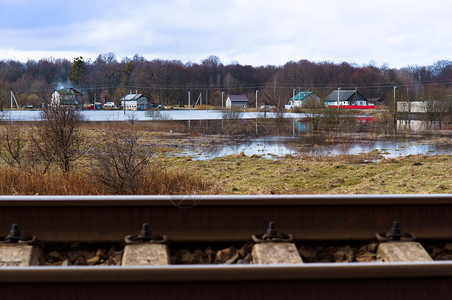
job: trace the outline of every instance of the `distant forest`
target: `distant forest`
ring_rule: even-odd
[[[397,86],[396,95],[398,100],[414,100],[443,99],[452,93],[452,62],[447,60],[439,61],[430,66],[418,66],[393,69],[386,66],[358,65],[348,63],[314,62],[303,60],[296,62],[291,61],[281,66],[270,65],[255,67],[248,65],[232,64],[224,65],[217,56],[211,56],[198,63],[186,63],[157,59],[150,61],[139,55],[119,61],[113,53],[107,53],[98,56],[95,60],[88,60],[78,57],[73,60],[46,58],[38,61],[30,60],[24,63],[11,60],[0,60],[0,103],[1,109],[9,107],[11,90],[21,106],[30,105],[40,107],[42,103],[49,101],[52,93],[56,89],[73,87],[83,92],[85,101],[102,103],[113,101],[118,104],[120,98],[131,91],[145,94],[150,100],[159,104],[175,106],[187,105],[189,92],[193,104],[202,92],[203,105],[207,96],[208,105],[221,106],[221,94],[247,94],[251,107],[255,101],[257,89],[258,103],[281,106],[287,103],[290,97],[299,91],[312,91],[323,99],[334,89],[357,89],[367,98],[378,98],[393,99],[394,86]]]

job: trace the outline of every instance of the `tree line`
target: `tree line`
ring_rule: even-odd
[[[33,105],[37,107],[50,100],[51,95],[55,89],[73,87],[83,92],[85,101],[104,103],[110,101],[118,103],[120,98],[131,91],[144,94],[155,103],[174,106],[188,105],[188,91],[193,102],[201,95],[203,104],[221,106],[222,96],[230,94],[247,94],[251,106],[254,102],[257,94],[259,105],[264,104],[283,106],[293,94],[300,91],[313,91],[323,99],[332,91],[339,87],[343,90],[348,89],[358,89],[366,98],[380,98],[393,99],[393,87],[397,86],[397,99],[402,100],[427,100],[433,97],[437,100],[452,94],[452,62],[447,60],[439,61],[430,66],[410,66],[398,69],[390,68],[386,65],[379,67],[372,65],[359,65],[347,63],[313,62],[306,60],[292,61],[280,66],[271,65],[255,67],[248,65],[232,64],[224,65],[217,56],[210,56],[198,63],[165,60],[157,59],[150,61],[138,55],[120,60],[112,53],[100,54],[95,60],[76,57],[72,62],[66,59],[45,58],[38,61],[30,60],[24,63],[12,60],[0,60],[0,109],[9,106],[10,91],[13,91],[20,105]]]

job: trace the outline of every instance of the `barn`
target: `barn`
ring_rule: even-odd
[[[227,99],[226,100],[226,108],[232,109],[233,108],[246,108],[248,105],[248,99],[246,95],[229,95]]]

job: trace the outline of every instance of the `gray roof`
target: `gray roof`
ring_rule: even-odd
[[[69,89],[64,89],[56,90],[56,92],[57,92],[61,95],[84,95],[75,89],[73,88],[67,88]]]
[[[228,97],[231,101],[232,102],[248,102],[248,100],[246,96],[247,95],[229,95]]]
[[[339,101],[343,101],[362,100],[366,100],[366,98],[361,95],[357,90],[339,90]],[[337,101],[338,99],[338,90],[335,90],[328,95],[326,99],[328,101]]]
[[[122,99],[121,97],[121,101],[125,100],[128,101],[137,100],[142,97],[144,97],[143,94],[129,94],[125,95]]]

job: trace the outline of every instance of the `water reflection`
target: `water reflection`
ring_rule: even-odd
[[[272,113],[267,113],[265,119],[263,113],[247,112],[241,120],[222,120],[221,111],[186,110],[188,111],[162,111],[159,120],[154,120],[157,116],[148,116],[146,112],[116,111],[82,111],[83,115],[87,121],[126,121],[130,120],[139,121],[165,122],[166,128],[170,128],[174,124],[180,125],[189,134],[202,136],[209,135],[230,136],[226,143],[203,146],[188,146],[183,149],[185,155],[192,156],[198,159],[207,159],[242,153],[248,156],[257,155],[267,158],[280,157],[287,155],[307,154],[317,156],[347,154],[358,154],[378,149],[386,158],[419,154],[433,155],[438,154],[452,154],[452,148],[449,129],[449,136],[446,143],[422,142],[426,132],[432,136],[436,130],[441,128],[442,124],[416,120],[399,120],[395,132],[400,136],[416,133],[418,140],[397,140],[395,136],[391,140],[365,139],[356,136],[347,140],[339,138],[343,134],[360,134],[388,136],[393,130],[391,121],[379,120],[372,116],[351,116],[337,118],[333,115],[333,125],[326,123],[321,128],[321,133],[317,134],[313,127],[315,120],[305,121],[311,116],[304,114],[285,113],[283,119]],[[39,120],[39,111],[8,111],[4,117],[19,121],[32,121]],[[235,139],[240,135],[242,139]]]
[[[198,147],[184,150],[183,155],[192,156],[196,159],[209,159],[218,157],[222,157],[233,154],[240,154],[242,151],[246,156],[257,155],[266,158],[272,158],[283,157],[287,155],[292,155],[305,154],[313,156],[327,156],[345,154],[359,154],[377,150],[386,158],[392,158],[396,157],[420,154],[433,155],[439,155],[452,154],[452,144],[437,144],[415,141],[370,141],[358,140],[353,142],[341,143],[313,143],[313,139],[301,139],[297,137],[284,137],[279,136],[275,137],[257,138],[237,141],[233,144]]]
[[[95,111],[89,110],[85,110],[80,112],[86,121],[127,121],[131,119],[138,121],[150,121],[154,120],[153,116],[146,113],[146,111],[132,111],[110,110],[101,110]],[[163,120],[183,121],[194,120],[218,120],[222,119],[223,111],[219,110],[163,110],[158,112]],[[35,121],[40,120],[40,111],[12,110],[14,111],[5,111],[3,118],[15,121]],[[278,115],[274,113],[255,112],[244,112],[241,116],[242,119],[268,118],[274,118]],[[285,113],[284,118],[300,118],[306,115],[303,113]]]

